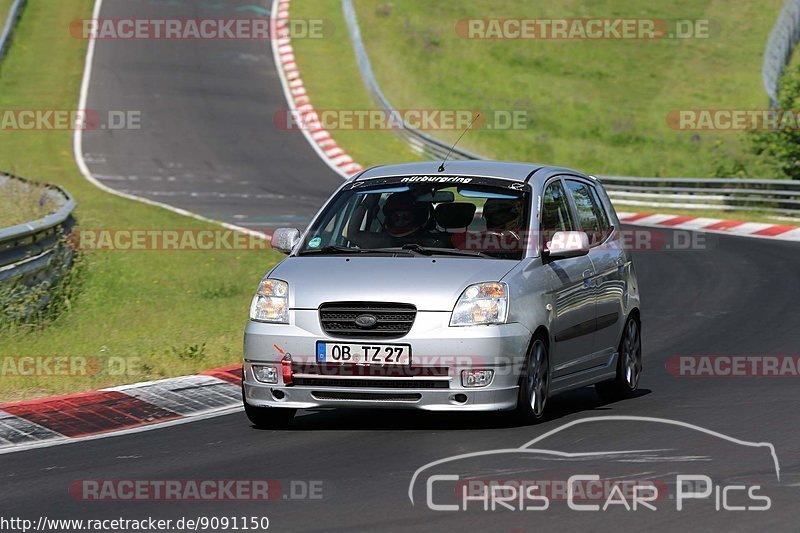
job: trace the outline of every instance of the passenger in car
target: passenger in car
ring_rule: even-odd
[[[486,230],[477,231],[469,230],[462,234],[453,235],[453,244],[457,249],[473,250],[491,254],[513,253],[518,252],[524,241],[524,230],[521,226],[524,214],[520,199],[488,198],[484,205],[482,215],[486,225]]]

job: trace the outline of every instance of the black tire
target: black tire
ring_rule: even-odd
[[[263,429],[283,429],[289,426],[296,413],[296,409],[287,408],[259,407],[248,404],[243,395],[243,400],[245,412],[249,420],[256,428]]]
[[[597,395],[604,401],[613,401],[633,397],[637,391],[642,370],[641,335],[641,326],[636,316],[630,316],[625,325],[619,347],[619,353],[615,379],[603,382],[595,384]]]
[[[546,404],[549,394],[550,381],[549,354],[546,339],[541,336],[536,336],[533,341],[525,360],[524,367],[520,375],[517,405],[515,412],[515,417],[518,422],[526,424],[538,422],[543,418]]]

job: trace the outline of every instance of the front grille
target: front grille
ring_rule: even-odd
[[[350,400],[373,401],[402,402],[417,402],[422,398],[422,394],[404,393],[362,393],[348,392],[314,391],[311,396],[321,400]]]
[[[321,325],[326,334],[333,337],[370,338],[388,339],[402,337],[410,331],[416,317],[416,306],[409,304],[385,303],[340,302],[323,304],[319,310]],[[356,324],[356,319],[363,315],[373,315],[377,320],[374,325],[367,327],[361,327]]]
[[[342,378],[305,378],[293,378],[293,385],[299,386],[316,387],[370,388],[381,389],[449,389],[449,382],[442,380],[377,380]]]

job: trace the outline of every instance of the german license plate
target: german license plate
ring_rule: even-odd
[[[391,365],[411,365],[411,350],[410,345],[364,344],[357,344],[322,342],[318,342],[316,359],[317,363],[336,363],[355,364],[378,365],[382,366]]]

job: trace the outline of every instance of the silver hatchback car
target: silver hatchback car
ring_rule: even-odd
[[[515,411],[524,423],[541,419],[549,395],[593,384],[602,397],[630,397],[637,389],[642,368],[639,287],[631,258],[623,243],[619,220],[599,180],[570,169],[517,163],[453,161],[442,170],[436,162],[374,167],[345,182],[329,199],[303,234],[295,229],[278,229],[273,236],[273,247],[290,255],[264,277],[252,301],[244,342],[243,402],[250,421],[258,427],[286,427],[298,409],[325,407],[413,408],[434,411]]]

